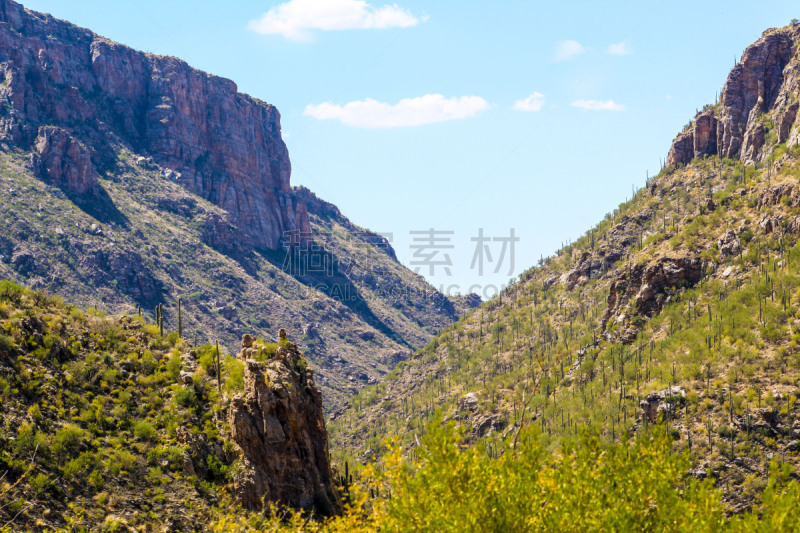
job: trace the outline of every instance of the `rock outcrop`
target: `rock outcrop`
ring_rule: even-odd
[[[701,157],[705,155],[712,155],[717,153],[717,128],[718,122],[714,115],[714,110],[698,113],[688,130],[679,134],[673,142],[667,158],[667,165],[673,165],[686,164],[696,157]]]
[[[593,258],[593,254],[589,252],[583,252],[574,268],[564,273],[561,280],[566,284],[567,290],[572,290],[577,285],[583,285],[589,280],[602,274],[603,265],[600,261]]]
[[[322,399],[313,378],[313,371],[306,366],[297,346],[282,338],[274,355],[265,361],[256,360],[264,351],[250,335],[244,335],[240,357],[245,362],[244,379],[245,393],[234,398],[229,409],[228,418],[232,438],[240,450],[242,467],[235,479],[237,495],[243,505],[250,509],[267,511],[270,502],[297,508],[312,509],[323,514],[329,514],[338,508],[329,461],[328,437],[323,418]]]
[[[690,127],[675,138],[667,158],[666,165],[688,164],[693,158],[709,155],[741,160],[746,162],[761,160],[765,157],[764,149],[770,128],[776,128],[777,143],[786,142],[790,145],[800,143],[800,128],[798,124],[796,95],[800,89],[800,54],[797,45],[800,40],[800,24],[782,28],[766,30],[758,41],[748,47],[727,78],[716,112],[712,109],[698,113]]]
[[[734,415],[732,421],[734,426],[742,431],[757,433],[767,437],[773,438],[787,429],[781,423],[780,413],[771,407],[757,408],[754,413],[747,412],[743,415]],[[798,434],[794,430],[790,433],[793,437]],[[787,447],[793,447],[791,441]]]
[[[639,405],[643,415],[652,423],[658,422],[660,416],[674,418],[677,416],[678,408],[683,405],[685,401],[686,392],[682,387],[674,386],[663,390],[649,393],[645,398],[641,400]]]
[[[305,206],[295,198],[289,183],[291,168],[287,149],[281,137],[280,116],[275,107],[239,92],[232,81],[198,71],[179,59],[143,53],[110,41],[71,24],[26,9],[11,0],[0,1],[0,140],[40,153],[44,177],[77,193],[92,186],[93,165],[102,171],[114,164],[107,155],[115,145],[125,145],[134,152],[148,155],[184,187],[230,212],[240,231],[239,240],[247,245],[278,249],[286,231],[311,232]]]
[[[623,215],[618,223],[613,226],[604,236],[602,242],[598,241],[596,246],[590,251],[583,252],[576,260],[573,267],[560,276],[559,281],[565,285],[568,291],[578,286],[583,286],[590,280],[604,275],[609,269],[613,269],[615,263],[626,255],[628,247],[642,239],[647,225],[651,221],[653,214],[652,210],[648,208],[629,215]]]
[[[134,250],[124,247],[101,248],[87,249],[83,265],[90,276],[92,282],[98,284],[114,284],[140,304],[153,305],[157,304],[162,294],[163,286],[154,274],[143,257]]]
[[[759,196],[757,206],[759,210],[769,207],[775,206],[781,203],[785,203],[789,206],[794,207],[800,206],[800,190],[792,183],[783,183],[776,185],[767,187]]]
[[[727,256],[736,255],[740,253],[742,249],[739,236],[733,230],[727,230],[723,236],[718,239],[717,243],[720,253],[723,257]]]
[[[607,331],[611,321],[622,326],[623,330],[620,340],[626,343],[632,342],[635,338],[637,331],[630,321],[634,316],[644,319],[649,319],[659,312],[670,299],[670,291],[695,285],[703,277],[703,261],[698,257],[658,258],[647,264],[638,264],[622,269],[616,280],[611,283],[608,298],[608,307],[602,322],[603,329]]]
[[[67,193],[83,199],[90,199],[96,195],[99,190],[97,175],[88,150],[84,145],[73,137],[64,129],[51,126],[40,127],[38,135],[34,143],[35,151],[30,157],[36,176],[59,187]]]

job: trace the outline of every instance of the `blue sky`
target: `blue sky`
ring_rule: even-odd
[[[278,106],[293,165],[292,183],[306,185],[356,222],[375,231],[391,233],[399,258],[441,287],[464,291],[472,285],[489,297],[494,286],[534,264],[569,239],[575,239],[631,194],[631,185],[642,186],[647,173],[656,174],[674,136],[705,103],[712,103],[741,52],[767,28],[784,25],[800,14],[795,1],[730,2],[646,1],[629,2],[437,1],[398,0],[394,3],[354,0],[235,1],[125,0],[28,0],[25,7],[50,13],[140,50],[176,56],[201,69],[235,80],[240,90]],[[411,249],[423,235],[409,232],[432,229],[454,233],[437,235],[453,248],[439,250],[433,261],[450,259],[450,276],[439,266],[414,265],[427,251]],[[480,227],[493,260],[484,255],[483,276],[471,267]],[[508,249],[497,274],[493,271],[512,227],[517,238],[512,266]]]

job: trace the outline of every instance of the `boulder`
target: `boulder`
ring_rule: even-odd
[[[681,399],[685,398],[686,392],[683,388],[676,386],[661,390],[649,393],[644,399],[640,401],[640,408],[644,416],[652,423],[656,423],[659,419],[659,415],[669,415],[672,419],[677,416],[679,402],[667,402],[666,400],[671,398],[680,397]]]
[[[741,250],[741,246],[740,241],[736,233],[729,229],[723,236],[719,238],[717,242],[718,248],[722,256],[738,255]]]
[[[603,266],[600,260],[595,259],[592,253],[584,251],[581,255],[574,268],[564,274],[562,280],[566,285],[568,290],[572,290],[577,285],[583,285],[590,279],[601,276]]]
[[[772,215],[765,213],[760,218],[757,223],[758,228],[761,233],[765,234],[780,233],[783,226],[781,217],[777,215]]]
[[[498,415],[491,415],[489,416],[482,417],[476,421],[473,427],[473,436],[476,438],[481,438],[492,433],[492,432],[501,431],[506,427],[505,421]]]
[[[470,392],[461,397],[457,402],[457,406],[459,411],[474,411],[478,409],[479,401],[476,393]]]

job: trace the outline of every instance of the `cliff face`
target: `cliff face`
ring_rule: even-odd
[[[176,329],[178,298],[182,296],[182,327],[202,340],[217,339],[233,352],[245,333],[266,337],[280,323],[317,365],[316,382],[325,397],[326,409],[340,410],[350,395],[377,380],[455,319],[466,306],[456,305],[398,262],[388,240],[349,221],[338,209],[304,189],[289,187],[289,157],[280,136],[280,116],[274,107],[237,92],[233,82],[202,73],[173,58],[143,54],[48,15],[29,11],[9,0],[0,0],[0,191],[0,275],[115,314],[141,306],[147,312],[163,303],[168,329]],[[292,268],[281,249],[281,238],[286,231],[312,231],[325,253],[310,250],[301,259],[330,260],[331,269]]]
[[[228,415],[231,436],[239,448],[243,466],[235,480],[237,496],[246,508],[261,510],[264,501],[275,502],[297,508],[313,509],[324,514],[331,514],[337,507],[329,461],[328,437],[323,418],[321,395],[314,382],[312,370],[307,369],[297,346],[284,340],[270,359],[265,362],[255,361],[262,349],[249,334],[242,339],[242,351],[239,357],[245,360],[245,393],[233,399]]]
[[[741,60],[731,71],[722,91],[720,103],[712,108],[699,113],[689,128],[676,137],[669,152],[666,165],[688,164],[693,158],[708,155],[715,155],[749,162],[763,160],[766,156],[765,146],[770,143],[784,143],[791,146],[800,142],[800,128],[796,127],[798,104],[797,95],[800,88],[800,53],[796,45],[800,40],[800,24],[779,29],[766,30],[760,39],[745,50]]]
[[[79,192],[90,185],[95,172],[85,160],[70,164],[81,143],[90,147],[92,164],[102,171],[114,164],[107,156],[108,146],[118,142],[149,156],[182,186],[228,211],[240,229],[244,244],[279,249],[284,231],[310,231],[306,209],[294,197],[289,182],[291,169],[287,149],[281,138],[279,113],[275,107],[238,92],[234,82],[196,70],[181,60],[139,52],[52,17],[27,10],[11,0],[0,1],[0,140],[31,150],[53,125],[60,129],[58,145],[49,144],[50,157],[69,164],[52,179],[59,184],[64,180],[70,191]]]

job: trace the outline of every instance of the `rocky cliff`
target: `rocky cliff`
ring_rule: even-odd
[[[200,341],[217,340],[234,353],[244,333],[268,337],[279,323],[317,365],[316,381],[325,398],[326,408],[341,409],[347,397],[380,377],[476,301],[453,302],[397,261],[389,241],[350,222],[338,209],[305,190],[289,185],[290,163],[281,137],[279,112],[272,106],[237,92],[233,82],[193,69],[180,60],[138,52],[48,15],[27,10],[12,1],[0,0],[0,186],[5,199],[0,205],[0,276],[112,313],[128,312],[140,306],[150,317],[155,306],[163,303],[167,330],[177,330],[178,297],[182,297],[182,324],[185,334]],[[301,264],[323,258],[332,269],[324,272],[291,268],[280,242],[285,232],[310,232],[325,251],[302,250]]]
[[[237,496],[246,508],[261,510],[266,502],[277,503],[297,508],[313,509],[321,514],[329,514],[338,508],[329,461],[328,438],[323,417],[321,395],[314,382],[312,369],[308,368],[297,346],[285,340],[285,332],[281,330],[279,344],[274,354],[264,356],[264,347],[249,335],[243,337],[240,358],[245,361],[244,378],[244,394],[233,398],[228,416],[231,435],[241,454],[242,467],[235,478]]]
[[[669,303],[673,294],[682,289],[694,286],[703,276],[703,261],[696,257],[661,257],[647,264],[635,264],[618,273],[616,279],[609,284],[608,306],[601,324],[606,337],[610,340],[617,340],[608,331],[609,322],[613,319],[616,324],[625,324],[618,340],[626,344],[633,342],[640,331],[626,320],[630,318],[628,314],[648,319],[652,317],[662,310],[665,304]]]
[[[722,90],[720,102],[713,106],[708,106],[696,116],[688,128],[676,137],[669,152],[666,164],[675,166],[691,162],[693,158],[713,155],[750,162],[763,160],[770,152],[764,147],[786,142],[789,147],[800,142],[800,129],[795,127],[798,123],[798,93],[800,89],[800,55],[797,44],[800,40],[800,24],[782,28],[766,30],[760,39],[746,49],[739,63],[732,69]]]
[[[289,182],[291,168],[287,149],[281,138],[280,115],[275,107],[239,92],[232,81],[198,71],[179,59],[142,53],[113,42],[71,24],[26,9],[11,0],[0,1],[0,139],[24,149],[44,150],[41,175],[79,195],[96,186],[95,166],[101,173],[113,170],[114,163],[109,148],[115,144],[128,145],[134,152],[147,154],[182,186],[228,211],[239,229],[239,238],[244,244],[278,249],[285,231],[310,232],[305,206],[294,198]]]

